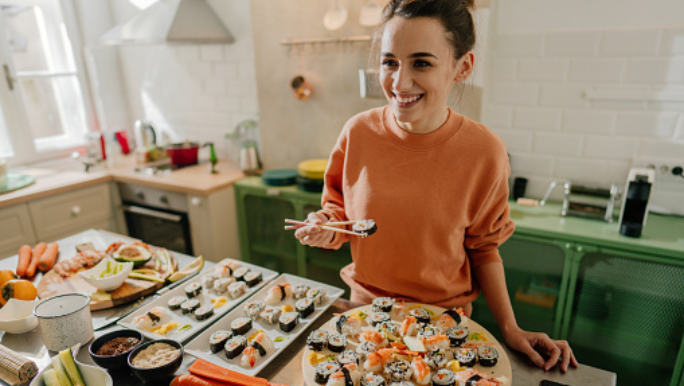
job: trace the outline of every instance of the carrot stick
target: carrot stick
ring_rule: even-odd
[[[45,251],[40,257],[38,265],[38,268],[43,272],[49,271],[55,264],[58,255],[59,247],[58,243],[54,242],[55,243],[50,244]]]
[[[26,277],[32,277],[35,275],[38,265],[40,258],[43,254],[47,247],[47,243],[42,242],[38,244],[33,248],[33,256],[30,264],[26,272]]]
[[[16,274],[21,277],[25,276],[28,268],[30,264],[32,256],[32,248],[28,245],[23,245],[18,252],[18,261],[17,265]]]
[[[182,374],[173,379],[169,386],[228,386],[224,383],[215,381],[207,379],[201,378],[197,376],[189,374]]]
[[[191,374],[218,381],[227,383],[233,386],[268,386],[268,382],[267,379],[250,376],[218,366],[202,359],[197,359],[189,368],[188,370]]]

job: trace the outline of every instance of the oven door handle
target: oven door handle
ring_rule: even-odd
[[[165,220],[178,223],[182,221],[182,217],[179,215],[171,214],[142,207],[129,205],[123,205],[123,211],[155,218],[159,218]]]

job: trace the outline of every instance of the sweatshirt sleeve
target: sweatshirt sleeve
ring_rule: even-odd
[[[486,197],[473,222],[466,230],[465,239],[465,247],[473,267],[488,263],[502,261],[497,248],[502,244],[512,235],[515,225],[510,218],[510,208],[508,204],[508,177],[510,170],[507,161],[504,167],[500,167],[496,180],[493,180],[489,191],[485,193]]]
[[[346,217],[343,192],[343,179],[345,163],[347,138],[346,130],[343,130],[330,156],[324,179],[324,187],[322,195],[322,208],[321,213],[325,214],[331,221],[346,221]],[[324,247],[328,249],[339,249],[343,243],[347,241],[349,236],[340,232],[336,232],[330,244]]]

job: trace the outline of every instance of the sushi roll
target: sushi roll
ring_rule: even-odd
[[[369,236],[375,233],[378,228],[374,220],[367,219],[369,220],[358,220],[353,224],[352,229],[354,232],[362,234],[364,238],[365,237]]]
[[[314,312],[315,307],[314,304],[313,300],[309,298],[304,298],[306,299],[300,299],[296,301],[295,306],[295,310],[299,313],[301,318],[305,318]]]
[[[241,266],[241,262],[237,260],[227,258],[223,260],[219,262],[218,262],[214,269],[215,269],[216,272],[228,272],[228,276],[232,276],[233,272]],[[226,277],[226,276],[222,276],[222,277]],[[221,268],[220,270],[218,269]]]
[[[410,363],[406,361],[402,360],[398,360],[387,363],[384,368],[383,373],[392,381],[406,381],[410,380],[413,374],[413,370]]]
[[[378,374],[372,373],[367,373],[361,378],[360,385],[361,386],[386,386],[386,382],[383,376]]]
[[[340,353],[344,351],[346,347],[347,343],[347,339],[345,335],[339,334],[334,334],[329,336],[328,341],[328,349],[333,352]]]
[[[226,342],[225,347],[226,356],[228,359],[232,359],[238,356],[247,346],[247,338],[243,336],[234,336]]]
[[[412,361],[411,364],[413,371],[413,375],[416,382],[420,385],[427,385],[430,381],[431,372],[430,368],[426,362],[425,362],[421,356],[415,356]]]
[[[240,267],[233,271],[233,275],[236,281],[244,281],[245,277],[245,276],[250,270],[250,268],[246,267]]]
[[[401,336],[415,336],[417,333],[420,326],[416,318],[412,316],[407,316],[402,323],[400,330]]]
[[[278,321],[281,314],[281,309],[277,307],[265,307],[265,309],[260,313],[260,317],[265,321],[270,324],[276,324]]]
[[[257,348],[249,346],[242,351],[241,364],[244,367],[249,368],[253,368],[257,363],[261,357],[261,356]]]
[[[273,352],[273,344],[268,336],[264,332],[260,332],[253,340],[251,346],[257,349],[260,356],[263,357],[272,352]]]
[[[430,323],[431,318],[429,313],[426,309],[418,307],[414,308],[409,311],[409,315],[415,317],[418,322],[422,324],[426,324]]]
[[[240,317],[233,320],[230,324],[230,328],[234,335],[244,335],[252,329],[252,319],[245,317]]]
[[[204,289],[208,291],[212,290],[214,285],[214,282],[220,277],[213,273],[209,273],[201,277],[201,284]]]
[[[454,351],[454,359],[458,360],[461,366],[468,367],[473,367],[476,363],[476,354],[474,350],[470,348],[465,348],[461,347]]]
[[[198,296],[202,291],[202,285],[199,283],[191,283],[184,288],[184,290],[188,298],[190,298]]]
[[[315,382],[322,385],[326,384],[330,375],[340,370],[341,368],[340,364],[335,361],[324,361],[326,362],[319,363],[316,367],[314,371],[314,378]]]
[[[446,310],[440,317],[436,324],[440,328],[444,331],[448,330],[450,328],[458,326],[462,324],[463,320],[461,316],[457,311],[453,310]]]
[[[187,300],[187,296],[175,296],[170,299],[167,304],[169,309],[171,310],[175,310],[180,309],[181,305]]]
[[[234,280],[232,277],[222,277],[224,278],[219,278],[214,281],[213,287],[212,287],[214,291],[218,293],[222,293],[226,292],[228,287]]]
[[[456,379],[454,374],[451,370],[447,369],[440,369],[431,377],[432,385],[435,386],[456,386]]]
[[[255,286],[262,281],[262,277],[263,277],[261,272],[251,271],[246,274],[245,273],[244,279],[248,287],[253,287]]]
[[[394,299],[387,297],[378,297],[373,300],[372,305],[372,311],[377,312],[383,312],[390,313],[394,304]]]
[[[247,286],[245,282],[233,282],[235,283],[231,283],[228,287],[228,292],[231,298],[235,299],[241,296],[246,292],[247,288]]]
[[[208,319],[214,315],[214,309],[212,305],[206,305],[198,308],[194,311],[195,318],[199,321],[202,321]]]
[[[232,332],[220,330],[213,333],[210,337],[210,349],[213,354],[217,353],[224,349],[227,341],[233,336]]]
[[[400,381],[398,382],[394,382],[390,383],[390,386],[414,386],[414,384],[410,381]],[[415,375],[415,369],[414,371],[414,377]],[[429,381],[429,376],[428,378],[428,383]]]
[[[380,311],[381,312],[372,312],[368,317],[368,322],[372,325],[370,326],[376,327],[379,323],[383,322],[388,321],[391,319],[389,313]]]
[[[431,351],[440,349],[447,350],[450,346],[450,342],[446,335],[439,334],[423,339],[423,343],[427,351]]]
[[[349,317],[345,315],[341,315],[333,318],[332,321],[334,327],[336,331],[342,334],[353,337],[361,332],[361,323],[358,319]]]
[[[305,284],[300,284],[302,285],[296,285],[293,290],[293,294],[295,298],[295,299],[299,299],[306,298],[308,292],[310,288],[309,286]]]
[[[293,330],[297,326],[299,314],[296,312],[288,312],[280,315],[279,319],[279,323],[280,329],[284,332],[289,332]]]
[[[384,321],[377,324],[375,327],[379,332],[385,332],[390,334],[393,336],[397,337],[399,334],[399,327],[395,323],[390,320],[386,321]]]
[[[193,312],[201,306],[200,301],[197,299],[189,299],[182,303],[180,307],[183,314],[189,313]]]
[[[437,335],[441,333],[441,331],[433,325],[429,324],[427,324],[419,327],[417,337],[421,339],[423,339],[431,337]]]
[[[292,291],[290,283],[279,284],[274,286],[269,289],[267,295],[265,299],[266,304],[271,305],[276,305],[286,298],[292,295]]]
[[[348,364],[343,366],[341,370],[331,374],[325,386],[355,386],[361,377],[362,375],[357,364]]]
[[[359,354],[353,350],[345,350],[338,354],[336,360],[343,366],[350,363],[353,363],[358,365],[360,362]],[[332,335],[331,338],[335,336],[337,335]],[[329,346],[330,344],[330,339],[329,341]],[[343,336],[345,335],[340,335]]]
[[[479,364],[485,367],[490,367],[495,366],[498,360],[499,355],[497,351],[494,347],[482,345],[477,348],[477,356]]]
[[[364,362],[367,358],[368,354],[379,350],[378,346],[371,342],[366,341],[366,342],[361,343],[357,348],[356,353],[357,353],[359,358],[358,358],[360,362]]]
[[[376,330],[370,327],[363,327],[359,337],[360,342],[372,342],[378,347],[382,348],[387,346],[388,342],[387,338],[382,334]]]
[[[454,327],[450,328],[446,331],[446,335],[450,342],[450,347],[459,347],[464,344],[469,334],[468,328],[463,326],[464,327]]]
[[[318,329],[320,330],[315,330],[311,332],[307,338],[307,344],[308,348],[314,351],[319,351],[323,350],[326,346],[328,342],[329,335],[327,331]]]
[[[234,270],[238,268],[233,265],[234,264],[226,265],[218,264],[218,265],[214,267],[214,269],[213,274],[218,277],[221,278],[225,278],[232,277]]]
[[[137,328],[146,330],[157,326],[163,324],[162,319],[166,314],[166,309],[162,307],[155,307],[146,313],[138,316],[133,319],[132,324]]]
[[[429,351],[425,356],[425,362],[431,369],[436,370],[445,367],[448,361],[447,354],[446,356],[446,351],[442,349],[437,349],[439,350]]]
[[[259,316],[259,314],[263,311],[265,307],[265,302],[258,300],[252,300],[247,302],[246,302],[243,308],[245,312],[245,314],[253,320],[256,320]]]
[[[307,292],[307,298],[312,299],[314,304],[316,305],[320,305],[325,301],[326,297],[326,293],[325,289],[321,288],[313,288],[308,291]]]

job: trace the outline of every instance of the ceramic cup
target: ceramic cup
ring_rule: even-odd
[[[51,351],[60,351],[73,346],[78,343],[84,345],[93,338],[93,328],[91,314],[89,307],[90,302],[90,298],[85,295],[77,293],[68,294],[58,295],[45,299],[38,304],[33,311],[34,315],[38,318],[39,326],[45,346]]]

